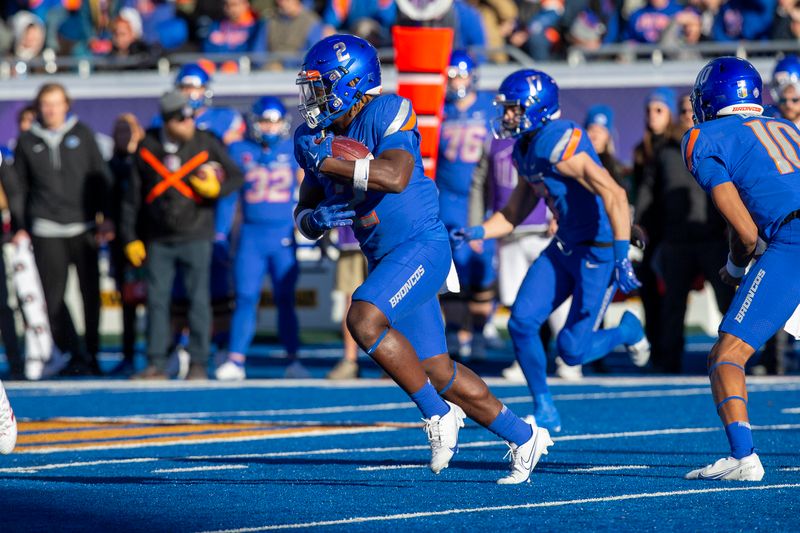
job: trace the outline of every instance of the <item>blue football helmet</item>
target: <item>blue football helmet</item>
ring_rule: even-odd
[[[515,72],[504,79],[499,88],[494,104],[498,108],[499,114],[493,121],[492,128],[496,138],[518,137],[526,133],[533,132],[537,130],[549,121],[560,117],[560,110],[558,98],[558,87],[554,80],[544,72],[533,69],[524,69]],[[508,111],[514,111],[513,117]]]
[[[780,99],[782,90],[786,85],[800,83],[800,57],[794,54],[790,54],[781,59],[774,68],[770,87],[773,100],[777,102]]]
[[[289,117],[286,114],[286,109],[281,100],[273,96],[263,96],[255,101],[252,107],[250,117],[250,134],[252,139],[266,146],[272,146],[289,133],[290,125]],[[280,123],[280,128],[276,128],[276,131],[267,133],[262,130],[259,122],[266,121],[274,123]]]
[[[210,88],[211,78],[206,70],[196,63],[190,63],[182,66],[178,72],[175,79],[175,87],[178,89],[204,89],[201,97],[189,96],[189,106],[196,110],[200,108],[210,106],[213,95],[213,91]]]
[[[696,124],[715,119],[720,116],[735,114],[760,114],[764,111],[761,105],[763,88],[761,76],[752,64],[745,60],[730,56],[715,59],[709,62],[699,73],[690,96],[694,114],[694,120]]]
[[[464,98],[468,94],[476,89],[477,83],[477,65],[470,55],[464,50],[454,50],[451,55],[448,66],[446,71],[448,79],[446,95],[446,101],[451,102]],[[459,78],[468,80],[468,84],[454,87],[452,81]]]
[[[303,119],[310,128],[327,128],[366,95],[378,95],[381,90],[381,68],[376,49],[364,39],[350,35],[338,34],[323,39],[313,46],[307,53],[296,82],[299,87],[300,104],[298,108]]]

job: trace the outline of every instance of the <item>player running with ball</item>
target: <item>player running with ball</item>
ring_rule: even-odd
[[[762,116],[762,80],[756,69],[747,61],[733,57],[721,57],[710,62],[699,72],[691,97],[696,125],[683,138],[683,151],[687,168],[711,197],[730,227],[730,252],[727,265],[719,271],[724,281],[739,288],[719,328],[719,338],[708,356],[708,369],[714,401],[730,444],[730,456],[685,475],[689,479],[761,480],[765,472],[754,449],[748,414],[744,366],[756,350],[786,322],[800,303],[800,205],[800,130],[787,120]],[[768,244],[762,256],[755,256],[759,237]],[[753,258],[756,264],[745,271]]]
[[[300,112],[306,123],[295,131],[296,158],[306,172],[295,214],[296,225],[305,236],[314,240],[333,227],[351,225],[370,266],[366,281],[356,290],[346,321],[353,338],[413,400],[423,414],[432,455],[429,468],[436,473],[447,467],[457,448],[459,431],[465,414],[510,443],[511,473],[497,482],[505,485],[527,481],[534,466],[552,443],[547,430],[524,422],[494,397],[480,378],[464,366],[453,362],[447,354],[443,322],[436,294],[445,283],[452,260],[447,232],[439,218],[436,187],[423,173],[415,114],[409,101],[395,95],[381,95],[381,70],[376,50],[363,39],[347,35],[335,35],[319,42],[307,52],[297,83],[300,88]],[[332,155],[344,143],[339,136],[349,137],[365,145],[364,155],[357,161],[338,159]]]

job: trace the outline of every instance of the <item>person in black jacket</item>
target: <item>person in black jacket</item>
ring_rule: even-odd
[[[187,379],[206,379],[209,353],[211,317],[209,282],[212,243],[214,239],[214,211],[217,198],[224,196],[241,187],[244,177],[213,134],[196,129],[193,112],[186,97],[178,91],[165,93],[160,102],[163,127],[148,130],[136,154],[130,184],[123,201],[120,230],[128,260],[136,267],[147,261],[147,304],[148,322],[147,343],[148,367],[133,377],[139,379],[166,379],[165,365],[171,337],[170,320],[170,300],[176,268],[182,269],[189,306],[188,314],[190,333],[188,349],[192,359]]]
[[[10,208],[17,239],[29,233],[42,283],[54,340],[59,349],[73,354],[67,374],[100,374],[96,357],[99,347],[99,315],[100,309],[98,251],[98,243],[114,239],[114,225],[106,218],[107,198],[111,180],[108,168],[101,155],[91,129],[69,113],[70,101],[65,88],[61,84],[49,83],[42,86],[36,97],[37,122],[19,137],[15,152],[15,176],[8,188]],[[85,330],[85,349],[81,346],[64,299],[70,263],[76,266],[83,303]]]
[[[686,168],[681,150],[681,139],[684,133],[693,126],[690,96],[685,95],[679,100],[680,120],[675,126],[668,129],[664,141],[654,156],[654,171],[655,197],[659,198],[661,215],[657,231],[661,238],[659,268],[664,280],[665,290],[661,302],[659,348],[660,359],[653,361],[654,370],[667,373],[680,374],[684,345],[684,326],[688,295],[698,277],[702,276],[711,283],[719,310],[724,314],[733,299],[734,288],[724,283],[718,273],[720,266],[726,263],[728,252],[725,222],[707,195]]]

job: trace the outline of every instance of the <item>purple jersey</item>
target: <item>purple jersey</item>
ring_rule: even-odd
[[[337,249],[344,251],[359,250],[360,246],[351,227],[347,226],[337,228]]]
[[[488,207],[491,212],[496,212],[502,209],[508,202],[513,191],[516,187],[518,182],[518,173],[513,163],[512,155],[515,139],[494,139],[490,147],[488,173],[487,177],[489,198]],[[541,199],[535,208],[517,228],[517,230],[542,232],[547,230],[549,222],[545,200]]]

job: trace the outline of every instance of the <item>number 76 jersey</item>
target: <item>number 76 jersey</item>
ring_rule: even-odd
[[[714,187],[727,182],[733,182],[765,241],[769,241],[787,215],[800,208],[800,130],[789,121],[761,116],[730,115],[697,125],[688,131],[683,138],[682,147],[686,165],[697,181],[709,194]]]
[[[245,183],[240,193],[243,222],[248,223],[269,224],[275,226],[293,226],[293,212],[295,201],[296,178],[298,167],[293,155],[294,149],[291,139],[284,139],[270,148],[264,148],[259,144],[246,140],[233,143],[229,148],[229,152],[234,161],[238,164],[245,176]]]

